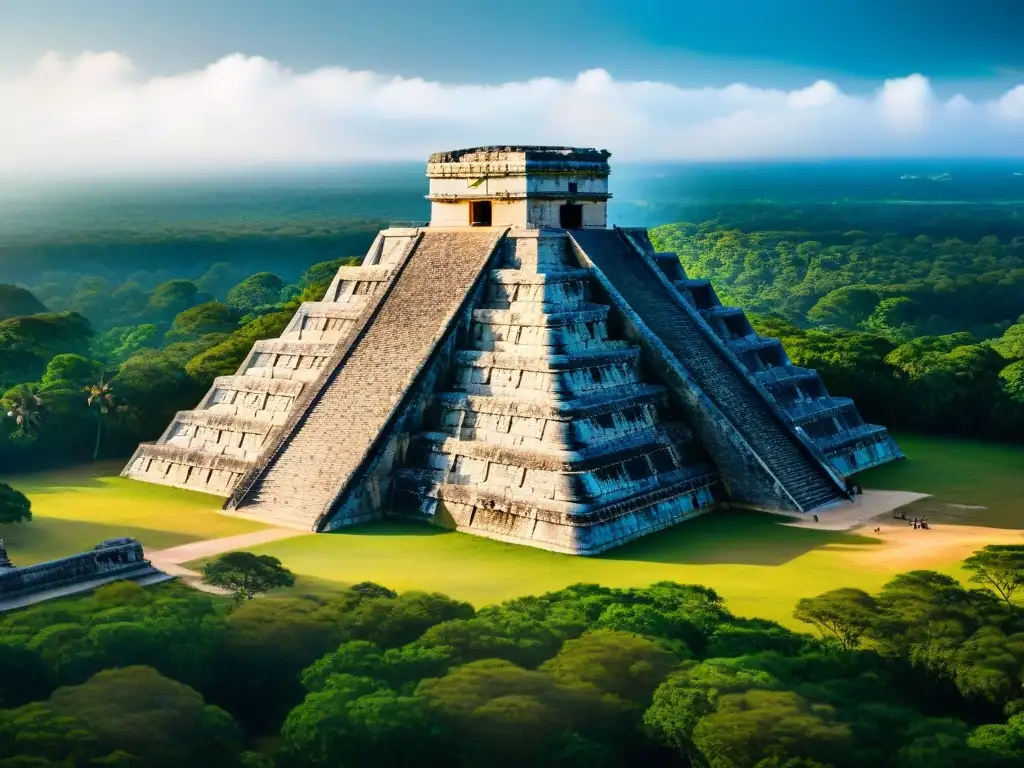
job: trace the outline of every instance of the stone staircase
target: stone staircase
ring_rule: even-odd
[[[747,376],[745,371],[718,346],[723,343],[698,321],[693,310],[670,286],[653,259],[649,260],[620,230],[585,230],[572,233],[572,238],[586,259],[594,266],[720,411],[781,488],[797,511],[809,511],[847,497],[838,479],[814,454],[775,407]],[[730,463],[710,444],[712,456],[721,469]]]
[[[354,483],[354,479],[403,403],[405,397],[481,275],[504,232],[489,230],[459,233],[426,230],[397,272],[359,333],[304,409],[294,415],[288,434],[231,501],[238,512],[279,524],[316,530]]]
[[[872,467],[904,458],[902,452],[884,427],[866,424],[852,401],[831,396],[816,371],[793,366],[779,340],[758,335],[741,308],[723,306],[709,281],[688,279],[676,253],[655,253],[646,234],[629,230],[629,235],[654,261],[660,270],[688,303],[698,311],[706,323],[729,348],[761,389],[774,401],[794,425],[802,428],[802,435],[826,456],[834,471],[845,477]]]

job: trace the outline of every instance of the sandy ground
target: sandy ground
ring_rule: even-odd
[[[878,539],[883,546],[856,552],[857,563],[865,567],[879,567],[899,571],[932,568],[963,560],[975,551],[989,544],[1024,543],[1024,531],[962,524],[960,520],[969,521],[971,511],[985,508],[964,505],[940,504],[944,512],[935,519],[929,517],[930,529],[915,529],[909,521],[893,519],[897,509],[929,496],[925,494],[898,491],[865,490],[855,503],[841,505],[834,510],[820,511],[818,524],[806,518],[785,525],[854,533]]]
[[[831,508],[818,512],[818,523],[808,516],[801,515],[798,521],[785,524],[795,527],[806,527],[820,530],[839,531],[850,531],[884,516],[890,519],[894,511],[921,499],[928,498],[928,494],[900,491],[866,490],[852,502],[842,502]]]
[[[857,555],[858,561],[866,567],[884,567],[901,571],[938,568],[965,559],[974,552],[989,544],[1024,544],[1024,531],[1016,530],[954,524],[936,524],[927,530],[915,529],[905,521],[894,521],[890,518],[878,520],[856,529],[857,533],[876,538],[883,542],[883,546]]]
[[[194,560],[210,557],[230,551],[256,546],[287,538],[303,535],[304,531],[280,528],[271,528],[240,535],[198,541],[176,547],[146,553],[146,557],[155,567],[168,574],[177,577],[182,581],[198,589],[216,594],[226,594],[225,590],[202,583],[200,574],[184,567],[180,564]]]

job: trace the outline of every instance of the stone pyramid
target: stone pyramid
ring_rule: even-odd
[[[829,396],[816,372],[791,365],[779,341],[758,336],[741,310],[722,306],[707,280],[688,280],[675,254],[656,254],[644,230],[606,228],[608,152],[558,147],[487,147],[433,155],[428,166],[432,219],[428,226],[384,229],[359,267],[341,267],[322,301],[303,304],[280,339],[258,342],[235,376],[218,378],[196,410],[179,413],[157,443],[140,446],[123,475],[227,496],[226,509],[272,523],[324,532],[389,514],[422,519],[478,535],[575,554],[595,554],[715,508],[739,506],[796,514],[823,511],[848,499],[851,474],[903,456],[884,428],[864,423],[851,400]]]

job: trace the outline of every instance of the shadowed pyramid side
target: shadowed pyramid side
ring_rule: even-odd
[[[618,229],[575,232],[572,236],[582,259],[595,268],[601,283],[624,312],[652,355],[658,356],[668,372],[678,373],[676,390],[679,406],[693,421],[701,440],[718,466],[731,501],[771,509],[805,512],[848,498],[844,483],[812,443],[803,438],[771,399],[754,383],[740,363],[666,278],[643,242],[637,244],[636,237],[646,238],[646,231],[626,233]]]
[[[709,280],[688,279],[676,253],[655,253],[644,230],[623,230],[640,247],[645,249],[672,284],[734,353],[749,374],[783,411],[795,427],[827,457],[835,471],[844,477],[905,457],[885,427],[866,423],[851,399],[830,395],[817,371],[793,365],[779,340],[758,335],[741,308],[723,306]]]

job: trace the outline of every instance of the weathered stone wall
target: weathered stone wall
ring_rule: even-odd
[[[100,543],[90,551],[68,557],[29,566],[0,570],[0,598],[63,586],[104,576],[123,574],[127,577],[140,571],[153,571],[151,565],[144,557],[141,544],[133,539],[116,539]]]
[[[493,225],[536,229],[560,226],[560,209],[563,204],[572,203],[582,206],[583,228],[600,228],[607,225],[606,201],[609,197],[607,154],[594,150],[566,152],[534,147],[486,147],[471,151],[439,154],[432,157],[427,169],[430,180],[428,198],[431,202],[431,225],[435,227],[466,226],[470,223],[470,200],[491,201]]]
[[[844,498],[843,475],[902,455],[883,428],[865,424],[850,400],[830,397],[815,372],[793,367],[779,341],[757,336],[742,310],[722,306],[709,281],[689,279],[674,253],[655,253],[644,231],[606,231],[607,152],[566,148],[486,147],[433,155],[428,168],[434,217],[430,229],[394,228],[380,232],[360,266],[340,268],[321,301],[303,303],[280,338],[257,342],[235,376],[219,377],[196,410],[178,413],[156,445],[140,446],[124,475],[229,496],[228,507],[276,524],[326,531],[389,513],[420,518],[480,535],[576,554],[594,554],[703,512],[724,501],[770,509],[812,510]],[[582,206],[583,228],[571,236],[558,229],[561,205],[568,201]],[[492,200],[492,228],[468,227],[470,200]]]

